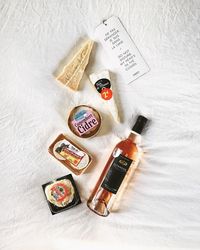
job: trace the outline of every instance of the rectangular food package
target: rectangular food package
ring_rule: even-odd
[[[50,146],[48,150],[51,155],[59,161],[72,172],[76,175],[79,175],[83,173],[87,168],[90,164],[92,160],[92,157],[88,154],[86,150],[85,150],[76,144],[71,140],[61,133],[54,141]]]

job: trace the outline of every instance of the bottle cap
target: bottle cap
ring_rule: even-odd
[[[132,131],[135,131],[136,133],[141,134],[148,120],[147,118],[141,115],[139,115],[132,129]]]

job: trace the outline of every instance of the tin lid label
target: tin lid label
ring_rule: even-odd
[[[72,119],[72,123],[74,127],[80,136],[95,128],[98,124],[98,122],[94,115],[89,111],[84,112],[82,111],[81,111],[77,113],[74,119],[73,121]]]

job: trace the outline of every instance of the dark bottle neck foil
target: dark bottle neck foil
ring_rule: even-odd
[[[135,133],[141,134],[143,130],[144,129],[146,124],[148,120],[147,118],[141,115],[139,116],[138,117],[135,124],[134,125],[132,129],[132,131],[137,132]]]

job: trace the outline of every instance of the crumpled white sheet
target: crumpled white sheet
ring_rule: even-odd
[[[200,2],[196,0],[162,0],[154,1],[144,0],[74,1],[55,0],[28,1],[0,0],[0,141],[1,186],[0,191],[1,202],[0,209],[0,249],[46,249],[50,250],[65,249],[73,244],[75,249],[94,248],[98,246],[107,249],[117,245],[127,249],[168,249],[199,248],[200,244],[200,117],[200,87],[199,83],[200,73]],[[151,68],[149,73],[129,85],[118,80],[117,72],[113,72],[113,81],[118,94],[118,103],[123,123],[117,126],[89,83],[88,74],[106,67],[109,59],[97,43],[78,92],[74,93],[55,81],[53,74],[62,59],[71,55],[75,48],[88,36],[92,36],[94,28],[104,19],[113,15],[118,15]],[[146,153],[142,162],[122,200],[120,211],[105,218],[98,217],[87,208],[86,201],[113,147],[118,140],[126,137],[137,113],[145,114],[152,120],[143,138],[142,147]],[[49,145],[59,133],[66,133],[88,149],[95,157],[95,163],[86,174],[75,178],[82,197],[82,204],[68,211],[52,216],[44,198],[41,185],[54,178],[66,175],[69,171],[47,153],[47,149]],[[74,106],[82,103],[94,106],[103,114],[102,129],[98,136],[89,140],[77,140],[70,132],[66,125],[67,112]]]

